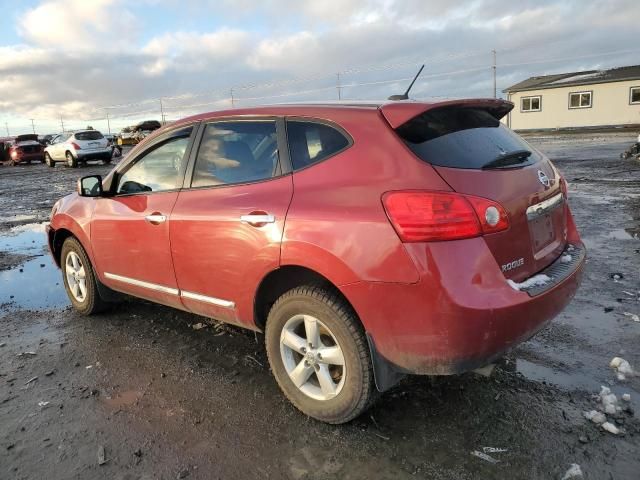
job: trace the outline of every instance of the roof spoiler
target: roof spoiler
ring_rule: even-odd
[[[479,108],[485,110],[493,115],[498,121],[502,118],[514,108],[514,104],[509,101],[498,99],[465,99],[461,100],[452,100],[432,103],[420,102],[401,102],[387,103],[381,106],[380,110],[383,115],[392,128],[396,129],[405,123],[417,116],[430,110],[435,109],[454,107],[469,108]]]

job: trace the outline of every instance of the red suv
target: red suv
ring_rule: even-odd
[[[101,310],[117,291],[266,333],[266,352],[275,378],[286,396],[305,414],[330,423],[344,423],[361,413],[375,397],[406,374],[443,375],[467,371],[487,364],[537,332],[569,303],[579,284],[586,253],[568,207],[566,183],[550,161],[500,122],[514,105],[503,100],[484,99],[426,103],[409,101],[368,104],[291,105],[240,109],[203,114],[163,127],[138,145],[109,175],[83,177],[76,192],[55,203],[48,233],[51,252],[63,272],[64,284],[75,310],[87,315]]]

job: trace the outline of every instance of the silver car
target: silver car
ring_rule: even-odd
[[[77,167],[79,162],[86,162],[90,160],[99,160],[106,164],[111,163],[112,153],[112,149],[108,141],[101,132],[94,130],[79,130],[81,131],[63,133],[54,137],[44,151],[45,161],[50,167],[54,167],[57,162],[65,162],[68,167]]]

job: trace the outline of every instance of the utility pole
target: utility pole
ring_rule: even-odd
[[[108,128],[108,133],[111,134],[110,127],[109,113],[107,111],[106,117]]]
[[[233,88],[231,88],[230,91],[230,95],[231,107],[234,108],[235,106],[235,102]]]
[[[340,79],[340,73],[336,73],[337,80],[336,89],[337,87],[338,100],[341,100],[341,88],[342,90]]]
[[[497,98],[497,81],[496,77],[497,73],[497,66],[496,51],[494,48],[492,51],[493,59],[493,63],[492,67],[493,73],[493,93],[494,98]]]
[[[162,97],[159,98],[159,99],[161,115],[161,119],[163,126],[165,123],[165,115],[163,110],[163,106]]]
[[[10,136],[10,132],[9,129],[8,124],[9,123],[5,122],[6,132],[7,130],[7,136]]]
[[[63,134],[64,132],[64,124],[62,116],[61,115],[60,120],[62,132]]]
[[[32,124],[33,135],[34,133],[35,135],[35,130],[34,119],[30,119]]]

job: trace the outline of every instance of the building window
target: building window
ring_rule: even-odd
[[[569,94],[569,109],[588,108],[592,107],[592,91],[586,91],[584,92],[573,92]]]
[[[640,86],[636,87],[631,87],[630,90],[630,104],[640,104]]]
[[[541,96],[531,96],[527,97],[521,97],[521,112],[537,112],[541,111]]]

